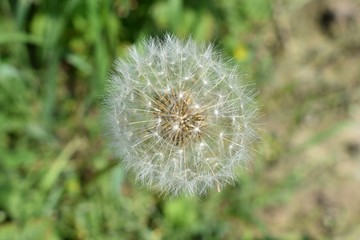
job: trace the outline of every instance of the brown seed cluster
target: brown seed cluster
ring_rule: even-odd
[[[204,131],[206,126],[204,110],[194,104],[193,98],[188,93],[177,93],[171,90],[170,92],[156,95],[154,103],[154,115],[156,123],[156,130],[163,139],[175,146],[182,147],[191,142],[200,141],[203,137]]]

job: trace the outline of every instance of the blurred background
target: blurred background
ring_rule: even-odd
[[[356,0],[197,0],[63,0],[0,0],[0,240],[79,239],[325,239],[360,239],[360,2]],[[215,190],[205,197],[168,199],[160,197],[138,185],[131,176],[125,175],[118,159],[114,158],[106,145],[101,127],[101,104],[107,77],[115,59],[124,55],[124,49],[140,40],[150,36],[159,36],[167,32],[185,38],[190,35],[198,42],[214,42],[226,57],[234,58],[247,79],[258,91],[257,102],[262,106],[259,120],[261,141],[255,145],[252,166],[240,174],[239,181],[218,194]]]

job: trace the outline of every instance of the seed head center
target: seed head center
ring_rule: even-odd
[[[155,127],[160,136],[170,144],[181,147],[186,145],[192,142],[197,141],[203,137],[203,132],[205,129],[205,115],[203,109],[194,107],[193,99],[188,93],[181,93],[179,94],[171,90],[170,93],[157,94],[154,101],[154,117],[157,119]]]

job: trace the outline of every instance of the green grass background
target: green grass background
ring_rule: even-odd
[[[272,223],[260,214],[274,206],[279,207],[287,203],[307,179],[311,167],[299,165],[293,168],[278,168],[284,174],[270,182],[267,172],[283,163],[279,159],[291,159],[315,145],[331,137],[348,122],[341,121],[322,131],[314,131],[312,137],[293,147],[289,147],[287,139],[280,136],[290,137],[305,114],[306,104],[312,105],[318,98],[304,97],[305,102],[291,104],[291,109],[278,107],[278,102],[286,102],[297,90],[296,85],[286,84],[273,94],[268,94],[267,87],[273,85],[276,53],[264,50],[267,44],[267,34],[276,30],[272,29],[274,1],[266,0],[228,0],[224,1],[152,0],[0,0],[0,240],[79,239],[328,239],[327,231],[317,231],[313,234],[302,227],[301,223],[294,221],[293,227],[283,232],[271,232]],[[101,127],[101,103],[107,78],[114,60],[124,55],[124,49],[142,39],[151,36],[159,36],[165,33],[172,33],[183,38],[191,35],[197,42],[212,41],[223,50],[224,55],[235,59],[249,81],[259,90],[258,101],[262,106],[260,122],[262,141],[256,145],[251,169],[242,173],[237,184],[227,188],[219,194],[215,190],[205,197],[168,199],[160,197],[135,183],[132,177],[125,174],[119,160],[113,158],[106,144]],[[291,122],[280,130],[283,134],[266,130],[277,118],[268,121],[266,115],[275,108],[279,118],[289,114]],[[340,98],[336,95],[328,101],[335,101]]]

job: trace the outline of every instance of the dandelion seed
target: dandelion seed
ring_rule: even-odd
[[[252,99],[252,93],[247,91],[242,78],[237,69],[221,59],[218,53],[210,46],[198,45],[191,39],[182,41],[171,35],[167,35],[162,39],[150,39],[139,46],[130,48],[127,59],[119,59],[115,64],[115,69],[110,79],[106,101],[107,109],[107,127],[112,138],[111,143],[116,155],[122,158],[122,164],[130,171],[134,173],[138,181],[152,189],[168,195],[205,195],[211,188],[220,192],[224,186],[235,181],[239,170],[249,161],[250,146],[256,135],[253,124],[257,109]]]

